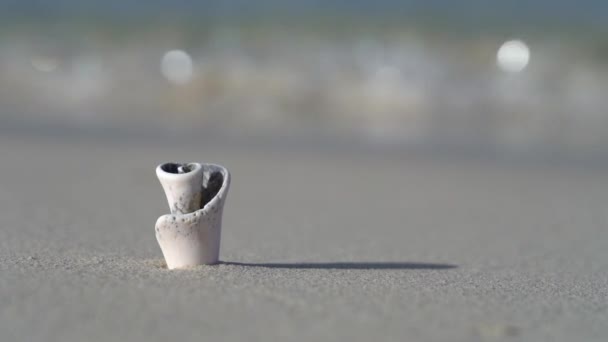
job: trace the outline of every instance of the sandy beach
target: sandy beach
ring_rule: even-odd
[[[605,169],[541,163],[521,163],[316,149],[286,149],[224,145],[220,143],[168,144],[122,141],[93,142],[83,138],[63,139],[4,136],[0,140],[0,338],[4,341],[270,341],[274,340],[429,341],[521,340],[526,341],[604,341],[608,333],[608,215],[608,186]],[[234,176],[225,211],[220,265],[177,271],[166,270],[154,234],[154,221],[168,210],[153,167],[170,160],[215,162],[227,166]]]
[[[608,34],[608,1],[503,1],[274,1],[1,1],[0,29],[0,341],[62,342],[131,341],[139,342],[409,341],[518,341],[549,342],[608,341]],[[219,265],[169,271],[155,236],[155,222],[170,209],[154,169],[165,162],[200,162],[224,165],[233,176],[224,211]]]

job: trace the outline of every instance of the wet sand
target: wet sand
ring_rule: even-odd
[[[486,161],[334,150],[249,147],[217,144],[173,144],[165,146],[125,141],[92,142],[83,137],[73,140],[3,137],[0,141],[0,339],[38,341],[200,341],[347,340],[442,341],[509,340],[542,341],[605,341],[608,333],[608,169],[561,165]],[[168,211],[153,167],[164,161],[208,161],[228,166],[234,180],[226,203],[220,265],[177,271],[165,270],[154,234],[155,219]]]

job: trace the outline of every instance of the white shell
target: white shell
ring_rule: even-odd
[[[230,175],[227,169],[221,166],[212,164],[192,163],[182,164],[166,163],[158,166],[156,172],[167,197],[171,213],[158,218],[156,225],[156,236],[169,269],[182,268],[205,264],[214,264],[219,261],[222,215],[224,204],[230,183]],[[184,166],[186,170],[177,169]]]

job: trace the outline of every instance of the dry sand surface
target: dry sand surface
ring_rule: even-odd
[[[225,146],[221,144],[161,145],[123,141],[97,143],[81,137],[68,140],[4,137],[0,139],[0,341],[330,341],[473,341],[477,340],[542,341],[607,341],[608,333],[608,170],[559,165],[376,154],[352,151]],[[233,182],[225,210],[221,257],[223,264],[180,271],[165,270],[154,234],[155,218],[169,211],[154,172],[155,165],[167,161],[204,161],[222,164],[232,170]]]

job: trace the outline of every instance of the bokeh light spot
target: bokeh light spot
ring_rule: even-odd
[[[522,40],[510,40],[503,43],[497,52],[497,64],[503,71],[510,72],[521,72],[528,65],[530,57],[530,49]]]
[[[164,54],[161,63],[161,72],[166,79],[171,83],[177,85],[183,85],[188,83],[192,79],[193,73],[193,64],[192,59],[185,51],[179,50],[170,50]]]
[[[54,71],[58,68],[59,62],[54,58],[46,56],[35,56],[31,58],[30,62],[33,68],[38,71],[43,72],[49,73]]]

